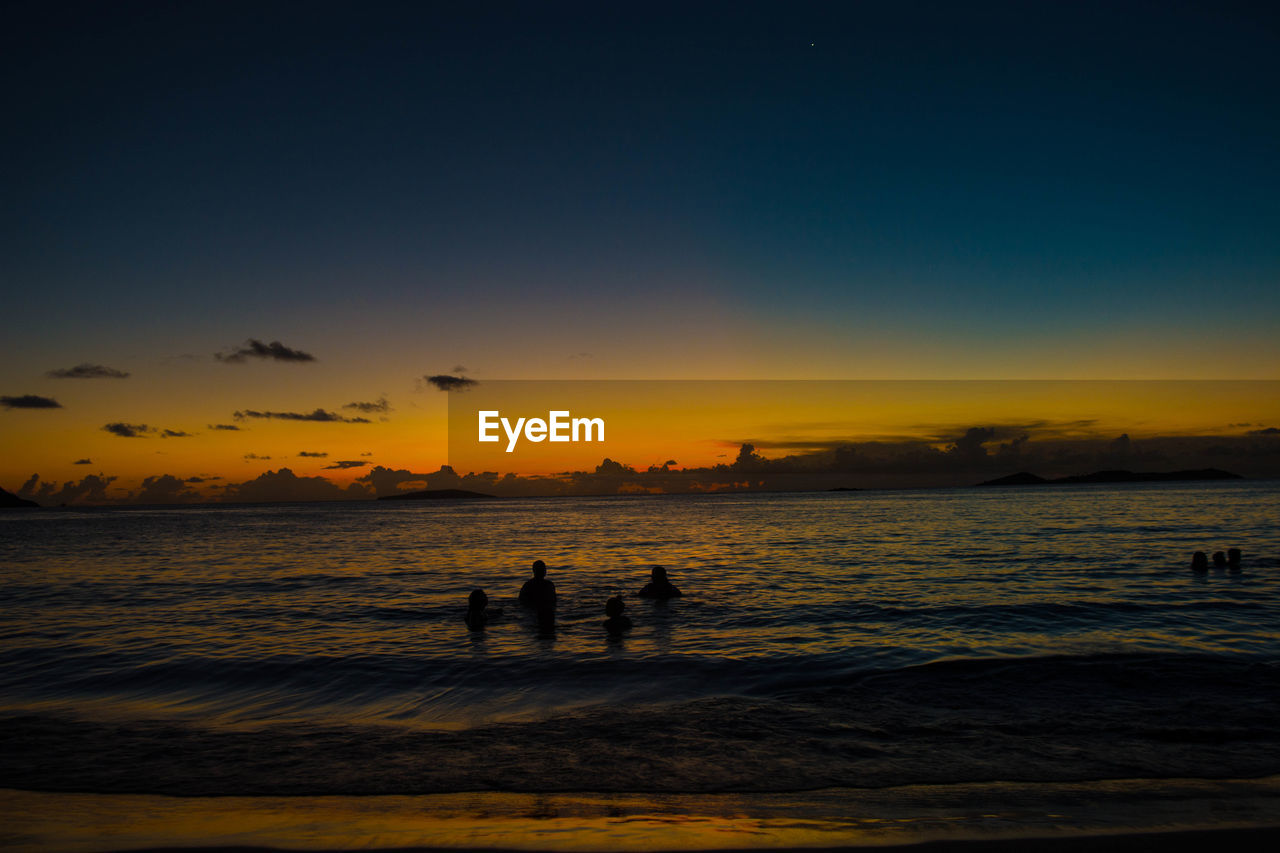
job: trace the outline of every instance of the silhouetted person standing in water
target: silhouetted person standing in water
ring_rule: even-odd
[[[661,566],[654,566],[651,571],[651,581],[640,590],[638,595],[645,598],[662,599],[682,596],[682,592],[668,580],[665,568]]]
[[[521,604],[532,609],[536,612],[540,624],[545,627],[553,625],[557,597],[554,584],[545,577],[547,569],[545,564],[541,559],[533,562],[532,569],[534,577],[525,582],[519,594],[519,600]]]

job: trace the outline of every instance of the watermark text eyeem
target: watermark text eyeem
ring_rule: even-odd
[[[573,418],[568,410],[549,410],[547,419],[518,417],[514,424],[497,410],[480,410],[478,414],[478,441],[484,443],[500,442],[499,428],[507,437],[506,453],[512,453],[521,437],[531,442],[604,442],[604,418]]]

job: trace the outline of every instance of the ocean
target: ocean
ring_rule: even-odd
[[[807,845],[1019,832],[1280,825],[1280,482],[1238,481],[902,491],[49,509],[0,513],[0,785],[1,843],[14,849],[106,850],[198,839],[304,847],[419,844],[567,849]],[[515,601],[534,559],[545,560],[560,597],[554,631],[543,629]],[[664,565],[685,596],[662,603],[635,597],[653,565]],[[1190,555],[1236,547],[1244,552],[1241,569],[1191,573]],[[468,593],[484,588],[496,613],[482,633],[463,623]],[[615,637],[603,630],[605,599],[622,594],[633,629]],[[266,807],[275,822],[248,818]]]

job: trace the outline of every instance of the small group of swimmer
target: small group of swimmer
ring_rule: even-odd
[[[1220,571],[1228,569],[1234,572],[1239,572],[1241,564],[1241,551],[1237,548],[1229,548],[1225,554],[1221,551],[1214,552],[1212,558],[1214,568]],[[1191,564],[1192,572],[1199,574],[1207,573],[1209,569],[1209,559],[1203,551],[1196,551],[1193,555]]]
[[[554,583],[546,578],[547,568],[543,560],[536,560],[532,565],[533,577],[524,583],[518,596],[519,603],[534,612],[541,627],[548,630],[554,627],[557,595]],[[502,615],[501,608],[488,609],[488,595],[481,589],[475,589],[469,594],[467,611],[464,622],[471,631],[482,631],[492,617]],[[653,566],[650,581],[637,592],[637,597],[661,600],[683,596],[682,592],[670,581],[663,566]],[[622,596],[613,596],[606,601],[604,627],[610,635],[619,635],[632,627],[632,622],[624,613],[626,606]]]

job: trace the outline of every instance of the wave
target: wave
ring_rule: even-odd
[[[1280,661],[1205,655],[1102,654],[1008,659],[957,659],[869,672],[828,683],[801,684],[766,695],[723,695],[650,705],[614,701],[538,719],[490,722],[451,732],[389,723],[262,723],[252,729],[134,718],[91,719],[65,714],[24,714],[0,718],[0,788],[187,795],[414,794],[486,790],[510,791],[785,792],[831,787],[866,787],[994,781],[1078,781],[1125,778],[1248,778],[1280,773]]]

